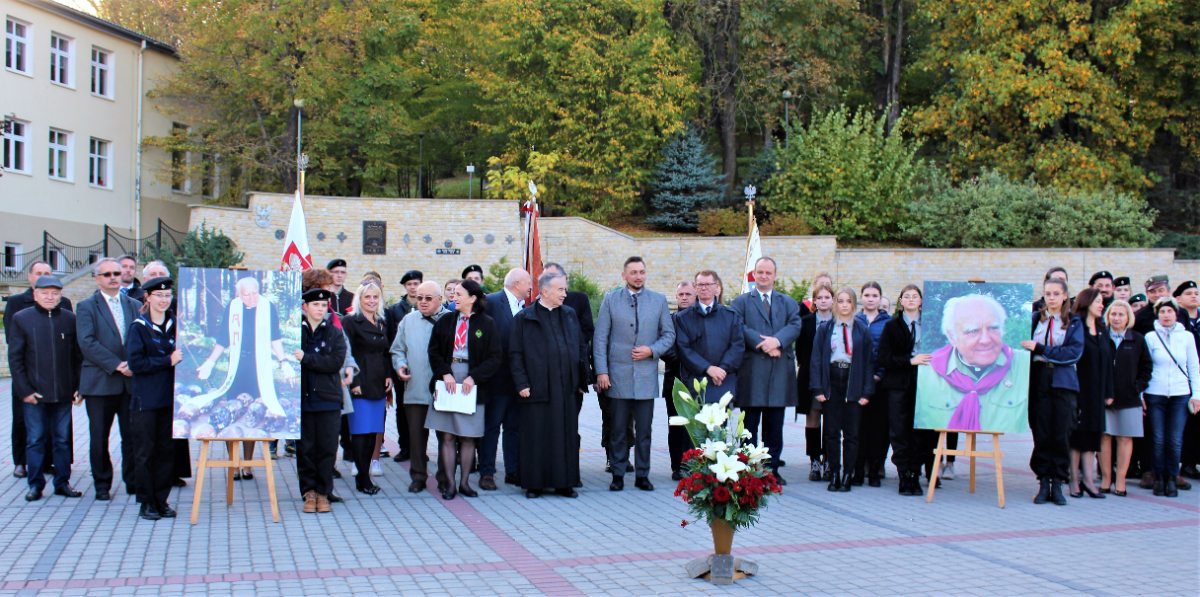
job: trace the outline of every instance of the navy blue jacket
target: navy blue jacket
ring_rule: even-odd
[[[344,333],[327,318],[320,322],[315,330],[310,328],[308,321],[305,317],[301,324],[302,330],[301,347],[304,353],[301,363],[301,411],[307,412],[341,411],[343,407],[343,396],[340,376],[345,359],[347,348]]]
[[[21,399],[36,393],[42,396],[38,401],[50,403],[71,401],[79,388],[83,358],[76,335],[76,316],[60,306],[48,311],[36,304],[14,315],[10,323],[8,353],[14,396]]]
[[[1082,318],[1072,315],[1062,345],[1046,346],[1039,342],[1033,350],[1033,354],[1042,356],[1055,366],[1052,375],[1052,387],[1079,392],[1079,384],[1075,364],[1082,357],[1084,349],[1084,324]],[[1041,312],[1034,312],[1031,322],[1031,338],[1036,331]]]
[[[168,316],[161,327],[153,324],[148,314],[141,314],[130,328],[127,348],[128,366],[133,374],[132,381],[131,408],[145,410],[173,407],[174,398],[175,366],[171,364],[171,354],[175,351],[176,323],[174,317]]]
[[[486,295],[486,308],[484,313],[493,320],[500,340],[502,363],[486,388],[490,396],[500,396],[515,397],[517,393],[512,377],[509,354],[510,348],[510,336],[512,332],[514,316],[511,311],[506,293],[503,290]]]
[[[874,376],[882,379],[884,375],[885,364],[878,359],[877,351],[880,344],[883,331],[886,323],[893,318],[885,311],[880,310],[874,320],[868,324],[873,343],[873,356],[875,357],[876,369]],[[856,314],[855,319],[867,324],[866,317],[864,313],[860,311]]]
[[[737,396],[738,378],[737,371],[742,362],[745,348],[741,317],[730,308],[716,303],[706,316],[703,312],[703,307],[698,303],[692,307],[676,314],[674,321],[676,331],[675,356],[679,363],[679,377],[690,390],[694,391],[694,380],[708,379],[708,387],[702,401],[716,404],[727,392]],[[716,366],[726,371],[726,377],[719,387],[705,373],[710,366]]]
[[[875,393],[874,373],[876,369],[874,344],[868,325],[861,319],[855,318],[852,336],[852,356],[846,395],[847,401],[870,397]],[[830,398],[830,364],[832,356],[832,331],[837,321],[836,317],[818,325],[813,345],[810,374],[810,388],[815,396],[824,395],[826,399]]]

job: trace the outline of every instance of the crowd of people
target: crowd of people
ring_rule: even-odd
[[[973,364],[969,326],[948,313],[941,324],[954,349],[921,354],[923,295],[918,283],[902,288],[893,311],[879,284],[837,285],[827,272],[817,272],[803,302],[776,288],[778,264],[768,256],[754,264],[753,288],[726,301],[724,284],[717,272],[705,269],[674,285],[674,312],[665,294],[646,288],[647,266],[641,257],[629,257],[621,270],[622,286],[605,295],[595,317],[588,294],[570,290],[563,266],[547,262],[536,281],[523,269],[509,270],[500,289],[488,293],[478,264],[442,285],[415,269],[401,275],[402,299],[385,306],[385,282],[378,272],[366,272],[357,285],[347,285],[347,263],[340,259],[304,272],[301,347],[288,356],[301,365],[301,434],[283,455],[295,455],[304,513],[332,512],[339,447],[359,493],[378,495],[389,409],[393,409],[399,447],[394,462],[409,462],[410,493],[425,492],[431,464],[426,452],[431,430],[436,438],[436,487],[443,500],[479,496],[470,478],[478,472],[478,490],[497,491],[497,461],[502,445],[504,484],[519,486],[531,500],[549,494],[573,499],[581,486],[579,417],[587,391],[594,387],[602,414],[601,441],[612,491],[622,491],[631,469],[635,488],[649,492],[654,407],[664,396],[671,416],[673,382],[707,382],[698,399],[713,404],[730,393],[754,442],[765,446],[774,475],[783,485],[785,409],[804,415],[808,479],[836,492],[882,485],[890,450],[901,495],[922,495],[921,480],[937,484],[955,477],[952,455],[933,480],[935,433],[913,423],[920,368],[938,369],[937,382],[973,392],[1021,392],[998,383],[995,367],[1013,367],[1011,347],[983,365]],[[1165,498],[1190,488],[1200,462],[1200,289],[1190,280],[1172,290],[1165,274],[1147,279],[1144,294],[1133,295],[1130,279],[1098,271],[1072,299],[1065,269],[1047,271],[1021,348],[1029,352],[1028,422],[1035,440],[1030,465],[1040,481],[1035,503],[1067,504],[1065,497],[1127,496],[1127,478]],[[30,502],[43,498],[45,475],[52,471],[55,495],[81,497],[71,486],[71,405],[86,404],[95,499],[110,500],[115,479],[107,442],[115,418],[122,436],[121,480],[141,505],[142,518],[175,517],[167,497],[191,475],[187,442],[171,437],[174,371],[182,358],[175,344],[173,283],[161,262],[147,264],[138,283],[135,258],[100,259],[93,271],[98,290],[73,309],[46,263],[32,265],[28,292],[9,298],[4,317],[13,382],[13,475],[28,478]],[[673,479],[679,480],[683,454],[692,446],[685,430],[672,426],[667,437]],[[964,301],[953,308],[964,316],[990,308]]]

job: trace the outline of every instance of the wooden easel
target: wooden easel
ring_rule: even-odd
[[[964,456],[970,458],[969,488],[970,493],[975,493],[976,475],[976,457],[993,458],[995,462],[999,507],[1004,508],[1005,502],[1002,466],[1002,454],[999,448],[999,438],[1004,432],[951,430],[947,429],[936,429],[940,434],[937,447],[934,451],[935,456],[931,479],[927,492],[927,503],[932,502],[941,466],[941,456]],[[945,448],[947,433],[958,433],[966,435],[966,450],[949,450]],[[992,451],[976,451],[976,434],[987,434],[992,436]]]
[[[234,489],[233,477],[235,470],[245,467],[265,467],[270,502],[274,522],[279,523],[280,518],[273,472],[273,462],[269,454],[269,443],[276,440],[272,438],[201,438],[201,447],[191,519],[192,526],[197,523],[206,469],[226,468],[227,486],[227,504],[232,506]],[[242,460],[242,442],[263,442],[262,448],[263,460]],[[230,455],[231,460],[217,461],[208,459],[210,442],[225,442]]]

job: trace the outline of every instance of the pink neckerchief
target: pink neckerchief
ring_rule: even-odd
[[[985,394],[1000,383],[1006,376],[1011,368],[1013,360],[1013,350],[1007,345],[1002,346],[1002,353],[1006,358],[1006,364],[991,370],[978,381],[972,379],[955,368],[948,373],[946,371],[953,348],[948,345],[934,352],[931,356],[931,365],[936,373],[945,380],[956,390],[965,394],[949,420],[948,428],[967,431],[981,431],[979,395]]]

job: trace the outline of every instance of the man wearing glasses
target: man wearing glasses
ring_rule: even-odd
[[[431,382],[433,374],[428,355],[430,339],[434,325],[443,315],[449,313],[442,305],[441,288],[437,282],[429,281],[420,284],[415,293],[416,309],[404,317],[399,323],[396,336],[391,348],[393,366],[404,383],[403,407],[407,414],[409,446],[402,446],[411,456],[409,491],[413,493],[424,491],[427,478],[426,448],[428,439],[428,430],[425,426],[426,417],[432,401]],[[448,479],[440,467],[437,473],[439,487],[448,485]]]
[[[127,365],[126,342],[131,326],[139,315],[141,303],[122,292],[123,267],[117,259],[105,258],[98,261],[93,274],[99,288],[93,295],[81,301],[77,309],[77,326],[79,345],[84,359],[79,390],[84,399],[89,420],[91,466],[97,501],[110,500],[114,474],[109,451],[109,439],[114,418],[118,421],[121,435],[122,477],[128,493],[134,494],[133,444],[129,418],[132,373]]]
[[[676,341],[675,352],[680,364],[680,378],[692,392],[696,380],[707,379],[707,386],[701,398],[705,403],[716,403],[727,393],[737,396],[738,377],[737,370],[742,362],[745,344],[743,336],[741,318],[736,312],[720,303],[722,288],[719,276],[713,270],[702,270],[695,275],[696,304],[676,314]]]

